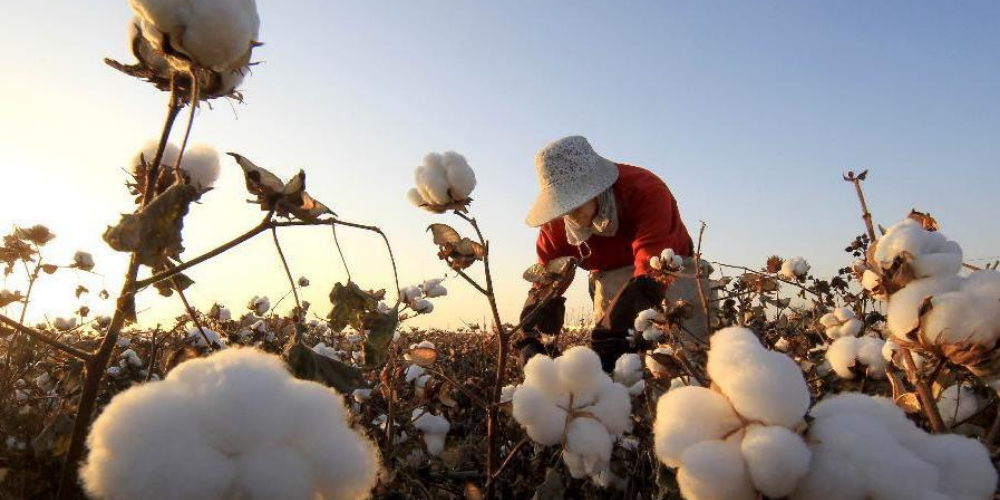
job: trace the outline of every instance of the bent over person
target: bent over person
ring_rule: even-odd
[[[667,186],[657,175],[643,168],[612,162],[598,155],[584,137],[570,136],[553,142],[538,152],[534,161],[541,190],[527,217],[527,225],[541,228],[537,240],[537,255],[542,265],[563,256],[577,257],[580,267],[590,272],[590,292],[593,299],[595,327],[591,337],[592,348],[600,355],[605,371],[611,371],[617,358],[629,350],[628,334],[637,314],[660,303],[665,296],[672,300],[683,299],[697,305],[697,286],[693,278],[679,278],[665,290],[660,282],[646,276],[650,268],[650,258],[669,248],[685,260],[681,275],[694,276],[692,239],[680,217],[676,201]],[[529,318],[516,345],[521,351],[522,363],[537,353],[555,354],[543,341],[542,335],[557,335],[562,327],[565,311],[565,297],[561,296],[569,282],[557,291],[558,297],[546,299],[541,305],[537,293],[530,293],[522,313],[522,320],[538,306],[538,311]],[[705,340],[704,315],[685,322],[686,331]]]

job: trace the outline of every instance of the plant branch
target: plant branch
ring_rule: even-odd
[[[4,315],[0,315],[0,323],[6,325],[16,331],[22,333],[43,343],[83,360],[89,360],[92,356],[92,354],[71,346],[52,338],[46,333],[26,326]]]
[[[339,255],[346,273],[348,281],[352,281],[351,277],[351,273],[348,265],[346,259],[345,255],[341,247],[337,233],[335,224],[331,224],[331,226],[334,242]]]
[[[275,247],[282,263],[293,294],[297,309],[296,314],[294,315],[296,323],[299,319],[300,315],[304,313],[297,291],[296,284],[294,280],[287,261],[285,257],[279,241],[276,228],[272,226],[271,231]]]
[[[695,278],[699,297],[705,320],[705,331],[706,339],[711,333],[711,322],[709,304],[702,281],[701,253],[701,249],[704,232],[706,228],[706,223],[701,221],[696,251],[694,255],[694,262],[696,269]]]

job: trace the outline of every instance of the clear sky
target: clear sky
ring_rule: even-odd
[[[848,263],[842,247],[862,229],[854,192],[839,178],[845,169],[872,169],[866,192],[877,221],[889,226],[914,207],[933,213],[972,260],[1000,255],[997,190],[1000,166],[1000,1],[876,1],[506,1],[502,2],[258,0],[264,45],[253,53],[262,62],[244,84],[246,105],[217,101],[199,113],[191,140],[238,152],[284,177],[305,168],[310,192],[348,220],[380,225],[394,244],[404,284],[445,274],[425,229],[431,222],[462,222],[413,209],[404,197],[424,153],[452,149],[465,154],[479,177],[473,209],[491,242],[503,316],[514,321],[526,289],[520,273],[534,258],[534,231],[522,223],[537,189],[532,162],[535,151],[549,141],[570,134],[585,134],[604,157],[650,168],[668,182],[693,233],[706,220],[705,255],[710,259],[757,267],[768,255],[805,256],[822,275]],[[105,227],[133,207],[123,185],[128,159],[160,129],[167,95],[105,67],[105,55],[132,62],[124,40],[130,13],[126,0],[17,2],[0,17],[0,159],[0,228],[46,222],[59,236],[47,255],[65,263],[77,248],[93,252],[104,278],[66,273],[41,285],[32,311],[56,316],[76,309],[75,284],[116,292],[127,261],[99,239]],[[239,310],[253,294],[267,294],[274,301],[287,291],[280,264],[266,235],[193,271],[192,300],[205,308],[217,299]],[[186,256],[196,255],[251,227],[262,214],[246,203],[240,169],[226,157],[220,182],[185,220]],[[330,285],[346,278],[327,230],[292,230],[282,237],[294,271],[313,280],[305,296],[325,315]],[[393,287],[386,256],[376,236],[344,230],[341,237],[356,280],[367,288]],[[449,279],[450,296],[436,300],[435,313],[412,324],[449,327],[482,320],[488,309],[464,282]],[[144,321],[167,321],[180,312],[178,301],[150,295],[141,298]],[[570,316],[588,308],[582,278],[571,291]],[[96,312],[106,311],[111,304],[94,296],[84,299]]]

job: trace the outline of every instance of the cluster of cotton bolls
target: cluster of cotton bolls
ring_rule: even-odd
[[[725,499],[736,500],[757,498],[758,492],[777,499],[789,495],[808,470],[809,450],[797,431],[805,424],[804,417],[810,404],[810,395],[801,371],[796,363],[785,355],[767,350],[751,330],[735,327],[718,331],[711,337],[707,368],[716,390],[694,386],[685,386],[671,389],[659,399],[654,427],[655,451],[659,459],[669,467],[678,468],[677,476],[682,495],[689,500]]]
[[[826,354],[826,359],[833,371],[841,378],[850,379],[854,378],[856,368],[859,364],[866,367],[864,375],[875,378],[884,378],[886,369],[886,360],[883,355],[885,342],[881,339],[873,336],[865,336],[857,337],[864,325],[851,308],[839,307],[821,317],[820,323],[825,329],[825,335],[833,341],[827,349]]]
[[[448,151],[444,153],[430,153],[426,155],[421,166],[415,170],[415,181],[416,187],[410,189],[407,195],[410,202],[416,206],[439,214],[453,205],[466,203],[477,183],[475,174],[464,157],[454,151]]]
[[[927,434],[906,417],[903,411],[886,398],[853,393],[844,393],[829,397],[815,406],[810,413],[812,420],[806,436],[810,444],[809,470],[790,497],[794,500],[909,500],[914,499],[989,500],[997,484],[997,473],[984,446],[975,440],[952,434]]]
[[[666,271],[675,271],[680,270],[683,266],[683,258],[677,255],[672,248],[665,248],[659,256],[654,256],[650,257],[649,262],[650,267],[654,269]]]
[[[400,300],[418,314],[427,314],[433,311],[434,307],[433,303],[428,299],[440,297],[447,295],[447,289],[441,284],[444,280],[439,278],[428,280],[419,285],[410,286],[406,287],[400,291]]]
[[[184,0],[129,0],[135,17],[130,24],[130,36],[139,46],[139,58],[162,76],[169,70],[186,71],[189,63],[178,57],[166,57],[165,55],[181,55],[199,67],[216,72],[222,80],[223,88],[219,94],[229,93],[240,82],[249,62],[252,48],[257,42],[260,21],[254,0],[202,0],[195,2]]]
[[[349,426],[340,394],[315,382],[293,379],[280,359],[252,348],[223,350],[209,357],[186,361],[171,371],[164,380],[132,387],[114,398],[95,422],[88,438],[89,454],[80,474],[89,497],[96,499],[262,498],[347,500],[366,497],[374,485],[380,466],[375,446]]]
[[[524,367],[525,378],[523,384],[514,389],[512,412],[516,421],[523,426],[531,440],[542,445],[562,445],[562,459],[574,478],[595,477],[608,470],[615,439],[630,429],[631,402],[628,389],[612,380],[602,369],[598,355],[587,347],[578,346],[569,349],[561,356],[555,359],[542,355],[533,356]]]
[[[203,192],[213,187],[218,178],[220,171],[219,155],[213,146],[205,144],[198,144],[186,148],[181,159],[180,169],[187,183]],[[135,157],[132,162],[133,168],[141,164],[140,157],[148,164],[154,160],[158,144],[158,140],[149,140]],[[180,148],[172,143],[168,143],[165,147],[160,164],[161,168],[173,168],[180,153]]]
[[[807,274],[811,267],[803,257],[794,257],[784,261],[778,273],[780,276],[789,280],[798,280],[804,278]]]
[[[634,322],[634,332],[641,334],[646,341],[655,342],[662,338],[663,334],[662,330],[658,327],[657,322],[661,322],[665,320],[664,315],[656,309],[647,309],[639,312]]]
[[[966,276],[959,275],[962,265],[962,251],[960,246],[936,231],[928,231],[915,219],[906,219],[890,228],[882,238],[877,240],[869,261],[870,267],[864,271],[863,284],[877,295],[887,295],[887,328],[899,344],[945,355],[979,375],[991,378],[997,375],[996,347],[1000,337],[1000,273],[995,270],[977,270]]]

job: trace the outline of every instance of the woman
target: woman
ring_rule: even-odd
[[[646,276],[650,269],[650,258],[669,248],[685,259],[685,274],[693,275],[692,240],[680,217],[676,202],[666,185],[658,176],[642,168],[612,162],[597,155],[584,137],[571,135],[545,146],[536,156],[535,164],[541,190],[526,219],[528,226],[541,227],[537,242],[537,254],[542,265],[558,257],[574,256],[580,259],[579,266],[590,272],[590,289],[594,304],[595,329],[592,333],[592,345],[601,357],[606,370],[613,368],[615,360],[628,349],[628,330],[638,312],[661,302],[665,292],[660,284]],[[524,333],[518,342],[523,361],[544,350],[540,334],[557,334],[562,326],[565,297],[547,300],[525,326]],[[666,292],[670,299],[683,298],[696,305],[696,286],[693,279],[681,279],[673,283]],[[522,319],[537,306],[537,293],[531,293],[522,313]],[[704,327],[693,335],[704,337]]]

